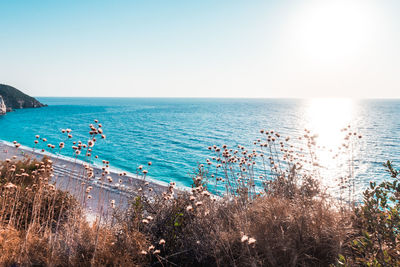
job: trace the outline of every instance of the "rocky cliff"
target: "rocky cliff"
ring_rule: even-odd
[[[6,111],[11,111],[15,109],[28,108],[33,108],[46,106],[34,98],[29,96],[25,94],[19,90],[11,86],[0,84],[0,96],[2,97],[2,101],[1,100],[0,103],[0,108],[1,106],[1,101],[5,105],[6,109]]]
[[[0,115],[4,115],[6,112],[6,106],[2,97],[1,95],[0,98]]]

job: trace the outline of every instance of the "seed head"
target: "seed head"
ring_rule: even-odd
[[[257,239],[251,238],[248,239],[248,244],[250,245],[255,244],[256,240]]]
[[[186,207],[186,210],[189,212],[193,210],[193,209],[192,205],[190,205]]]

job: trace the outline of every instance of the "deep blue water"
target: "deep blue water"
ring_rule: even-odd
[[[385,175],[382,163],[389,159],[397,162],[400,154],[400,100],[370,100],[348,101],[326,101],[259,99],[157,99],[135,98],[45,98],[41,97],[40,101],[49,105],[45,108],[17,110],[0,117],[0,139],[11,142],[16,140],[23,145],[33,147],[36,134],[46,138],[49,142],[56,145],[61,141],[65,141],[65,135],[61,134],[61,129],[72,128],[73,140],[88,141],[89,124],[96,118],[102,123],[107,138],[96,144],[93,154],[110,161],[112,167],[134,173],[138,165],[153,162],[148,176],[160,181],[176,181],[179,185],[190,186],[191,182],[190,174],[196,166],[212,156],[207,146],[226,144],[230,146],[242,145],[253,148],[253,141],[260,137],[259,129],[273,129],[285,136],[295,137],[303,134],[303,128],[310,128],[320,135],[322,145],[336,144],[336,138],[340,133],[340,129],[349,124],[359,133],[363,135],[355,148],[356,174],[359,179],[359,189],[363,188],[369,180],[381,180]],[[333,180],[335,175],[347,170],[344,165],[343,170],[332,170],[325,178]],[[70,142],[62,153],[67,156],[73,156]]]

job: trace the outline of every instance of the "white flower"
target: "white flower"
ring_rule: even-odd
[[[251,238],[248,239],[248,244],[250,245],[255,244],[256,240],[257,239]]]

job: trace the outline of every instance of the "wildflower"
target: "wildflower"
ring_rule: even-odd
[[[160,252],[160,250],[156,249],[158,250],[154,250],[153,254],[159,254]]]
[[[37,144],[38,144],[38,140],[35,140],[34,143]]]
[[[161,239],[159,242],[160,245],[163,245],[167,242],[163,239]]]
[[[104,134],[102,135],[101,136],[102,139],[106,139],[106,137]]]
[[[243,235],[241,239],[242,244],[243,243],[249,240],[248,236],[247,235]]]
[[[152,216],[147,216],[146,219],[150,221],[154,219],[153,218]]]
[[[143,250],[142,251],[141,249],[140,254],[145,255],[147,255],[147,252]]]
[[[193,210],[193,209],[192,205],[190,205],[186,207],[186,210],[189,212]]]
[[[7,189],[13,189],[18,187],[12,183],[11,184],[10,182],[6,184],[5,187]]]
[[[199,201],[195,203],[196,206],[200,206],[204,204],[203,203],[202,201]]]
[[[90,199],[93,197],[90,195],[88,195],[87,198]]]
[[[150,245],[148,249],[151,250],[153,250],[155,247],[152,245]]]
[[[47,142],[47,139],[45,138],[42,139],[43,142]]]
[[[144,220],[143,218],[142,223],[147,224],[149,223],[149,220],[145,219]],[[149,247],[149,249],[150,249],[150,248]]]
[[[88,144],[89,147],[93,147],[94,145],[94,144],[93,140],[89,140],[88,143]]]
[[[194,201],[196,198],[194,196],[190,196],[189,200],[190,198],[190,201]]]
[[[210,193],[207,191],[203,191],[202,194],[203,195],[207,197],[210,197]]]
[[[148,162],[148,165],[151,166],[152,164],[152,162]]]
[[[35,136],[38,140],[40,136],[38,135]]]
[[[248,244],[250,245],[255,244],[256,240],[257,239],[251,238],[248,239]]]
[[[144,173],[142,174],[147,174],[149,172],[146,170],[141,171]]]

